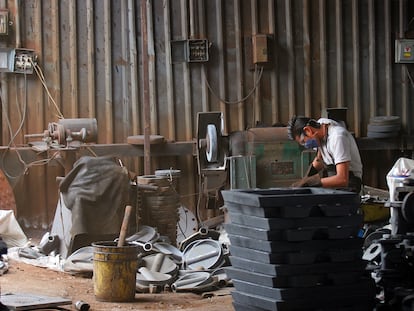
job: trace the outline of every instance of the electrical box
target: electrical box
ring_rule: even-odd
[[[395,63],[414,63],[414,39],[397,39],[395,42]]]
[[[32,74],[33,72],[33,68],[36,62],[36,56],[34,50],[26,49],[16,49],[15,51],[15,55],[14,72],[17,73]]]
[[[253,36],[252,37],[252,50],[253,64],[259,64],[266,63],[270,62],[270,44],[268,35],[264,34],[257,34]]]
[[[171,51],[172,63],[189,62],[207,62],[209,59],[209,43],[207,39],[190,39],[186,40],[177,40],[171,41]]]
[[[10,48],[0,48],[0,72],[13,72],[14,70],[15,50],[16,49]]]
[[[7,36],[9,33],[9,11],[6,9],[0,9],[0,36]]]
[[[34,51],[29,49],[0,48],[0,72],[20,73],[27,74],[32,74],[34,65],[36,62],[36,56]]]

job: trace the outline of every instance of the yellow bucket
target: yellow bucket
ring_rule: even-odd
[[[129,302],[135,300],[136,286],[136,276],[138,264],[138,248],[136,245],[128,244],[119,248],[116,242],[105,241],[91,243],[94,249],[93,258],[93,280],[95,297],[98,301],[121,302]]]

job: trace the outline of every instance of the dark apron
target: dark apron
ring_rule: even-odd
[[[354,192],[359,193],[361,189],[362,183],[362,179],[354,175],[353,171],[349,171],[349,176],[348,187],[338,188],[335,189],[340,190],[341,190]],[[334,165],[327,165],[325,167],[327,175],[328,176],[332,176],[336,175],[336,166]]]

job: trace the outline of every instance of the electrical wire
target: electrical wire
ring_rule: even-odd
[[[30,61],[34,70],[39,78],[48,96],[48,99],[52,102],[54,106],[57,111],[57,117],[60,119],[64,119],[64,117],[57,104],[50,93],[48,88],[46,82],[44,75],[40,67],[36,62],[35,64],[31,58]]]
[[[12,146],[16,147],[15,141],[14,141],[18,134],[22,129],[26,118],[27,104],[27,77],[25,73],[24,78],[25,83],[24,88],[25,92],[24,97],[25,98],[23,108],[23,112],[21,115],[21,119],[17,130],[13,134],[13,131],[7,109],[5,105],[5,101],[3,95],[3,90],[0,86],[0,99],[2,103],[2,108],[8,128],[10,136],[10,140],[7,145],[7,149],[2,155],[1,160],[3,171],[6,176],[11,179],[17,179],[22,175],[27,173],[27,169],[28,169],[27,165],[21,156],[17,149],[15,151],[19,161],[23,166],[23,173],[16,176],[11,175],[5,168],[4,161],[6,155],[10,150]],[[16,100],[17,106],[18,104],[17,98]],[[15,80],[16,84],[18,82]]]
[[[223,99],[218,95],[214,91],[209,83],[204,71],[203,72],[205,81],[207,86],[210,91],[219,101],[224,103],[227,104],[237,104],[242,103],[248,99],[256,90],[261,80],[263,72],[263,66],[262,66],[259,71],[257,79],[253,87],[247,95],[241,99],[233,101]],[[256,64],[254,74],[254,75],[256,79],[257,71],[257,66]]]
[[[8,145],[9,148],[12,145],[16,146],[14,141],[17,136],[22,129],[25,122],[27,111],[27,76],[25,72],[24,77],[24,97],[23,112],[21,115],[20,123],[16,132],[12,135]],[[17,100],[16,101],[16,106],[19,106],[19,104]],[[10,125],[10,129],[11,129],[11,125]],[[9,125],[10,123],[10,121],[9,120]]]
[[[4,119],[5,119],[9,132],[10,136],[10,140],[7,145],[7,150],[2,154],[1,161],[1,165],[3,169],[4,174],[10,179],[17,179],[26,174],[31,166],[40,166],[48,164],[51,161],[58,155],[55,153],[49,158],[33,161],[29,164],[24,161],[18,149],[17,148],[14,150],[20,163],[23,165],[22,174],[14,175],[6,170],[5,162],[5,158],[7,154],[11,151],[11,147],[17,147],[15,141],[17,135],[21,132],[23,127],[26,120],[27,110],[27,104],[28,100],[27,95],[27,75],[28,74],[24,73],[24,101],[22,110],[21,112],[16,91],[16,101],[17,109],[20,115],[20,122],[17,129],[13,134],[13,131],[9,116],[8,115],[8,110],[6,106],[3,94],[2,86],[0,86],[0,97]],[[63,115],[60,110],[50,93],[45,82],[44,76],[41,70],[41,68],[30,59],[32,65],[40,80],[48,95],[48,97],[53,103],[58,112],[58,117],[64,119]],[[17,81],[15,77],[15,82],[17,86]]]

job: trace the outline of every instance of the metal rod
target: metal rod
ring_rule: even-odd
[[[143,104],[144,126],[144,174],[148,176],[151,172],[150,145],[150,109],[149,105],[150,103],[149,92],[148,69],[148,54],[147,21],[147,0],[141,0],[141,15],[142,49],[143,83]]]
[[[353,42],[352,46],[353,70],[352,68],[353,76],[353,93],[354,115],[354,131],[357,137],[361,137],[361,130],[360,121],[361,117],[360,98],[360,59],[359,55],[360,51],[359,26],[359,19],[358,0],[352,0],[351,11],[352,9],[352,38]]]

